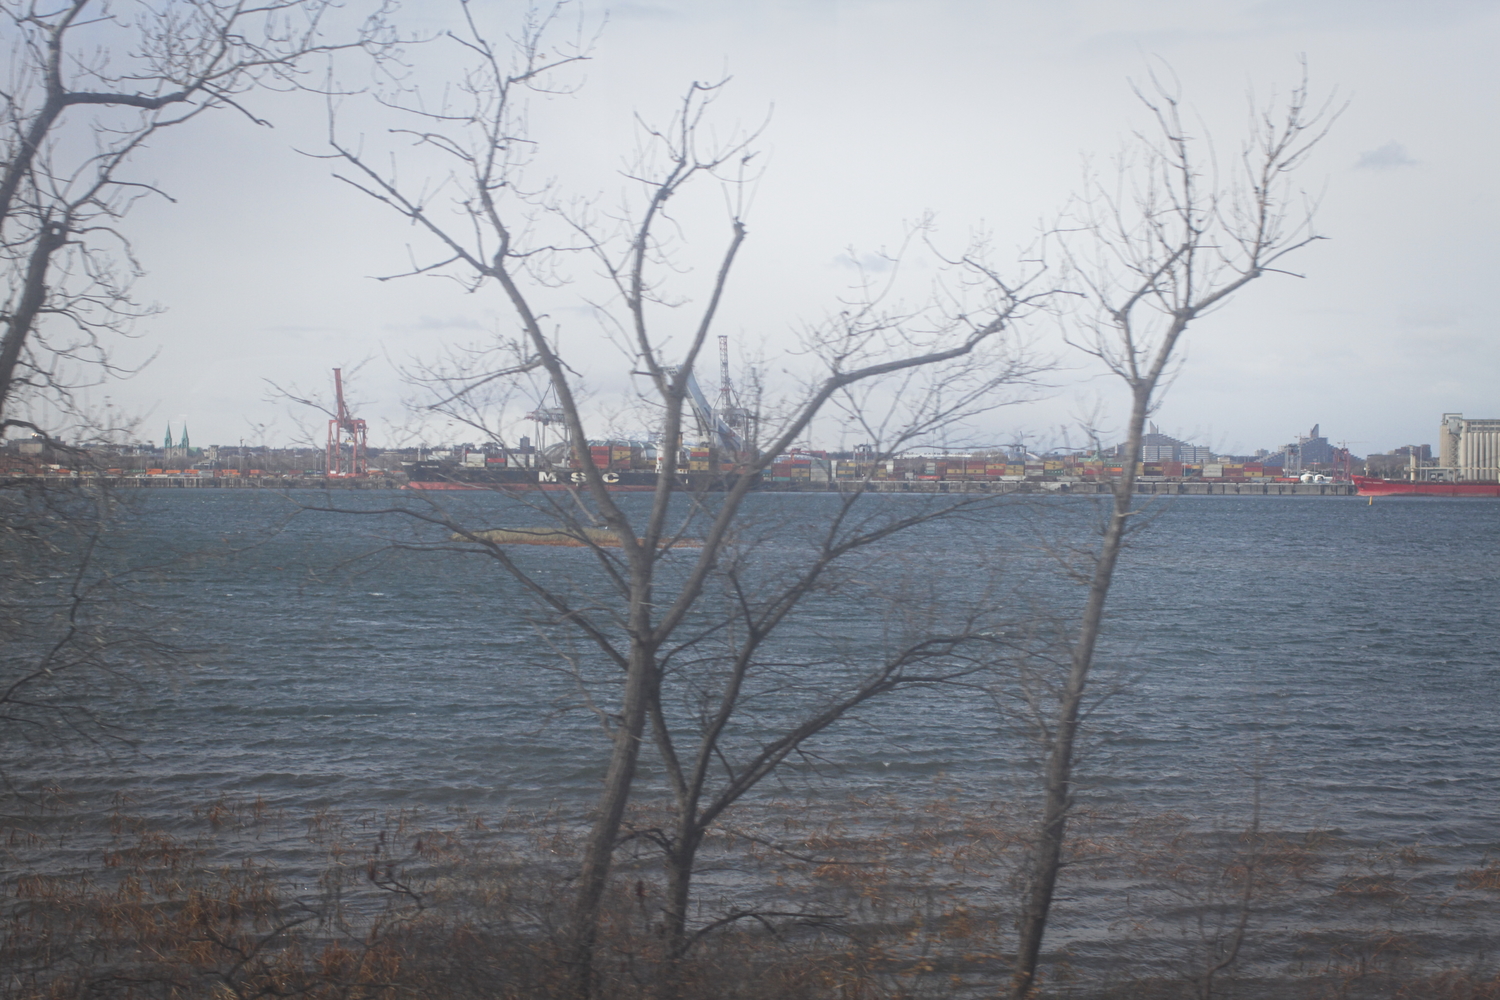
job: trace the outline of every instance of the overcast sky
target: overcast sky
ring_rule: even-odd
[[[1329,237],[1295,259],[1305,278],[1266,277],[1191,333],[1184,366],[1157,418],[1162,429],[1232,453],[1279,446],[1314,425],[1360,454],[1433,439],[1441,412],[1500,417],[1500,345],[1491,297],[1499,224],[1495,180],[1500,2],[1483,0],[674,0],[614,4],[576,95],[543,103],[535,115],[561,189],[607,195],[630,144],[633,113],[660,120],[689,81],[733,78],[719,111],[722,127],[770,120],[760,141],[764,171],[746,219],[751,233],[723,315],[723,332],[774,357],[796,326],[833,308],[850,277],[846,249],[866,253],[896,244],[908,222],[932,211],[943,236],[959,243],[976,227],[987,227],[1002,248],[1024,245],[1077,187],[1085,155],[1107,158],[1145,120],[1128,87],[1152,66],[1170,65],[1204,126],[1230,150],[1238,143],[1249,89],[1262,96],[1295,83],[1304,54],[1317,94],[1337,93],[1349,106],[1301,179],[1322,200],[1317,228]],[[148,275],[138,291],[166,311],[140,325],[134,357],[156,356],[140,375],[107,390],[114,404],[145,414],[149,437],[187,421],[195,444],[277,443],[294,433],[285,405],[267,399],[266,379],[321,389],[331,367],[359,365],[356,393],[376,444],[405,422],[394,364],[508,326],[496,289],[471,293],[430,277],[378,283],[428,246],[397,217],[330,178],[330,164],[295,152],[323,150],[324,108],[306,99],[268,102],[276,129],[259,129],[227,113],[162,138],[140,169],[178,200],[141,206],[127,222]],[[1096,398],[1117,399],[1120,391],[1075,354],[1044,401],[1002,411],[974,429],[975,439],[1007,440],[1019,430],[1046,439]],[[512,27],[524,7],[508,0],[474,0],[495,28]],[[441,0],[423,0],[407,21],[417,31],[440,27]],[[383,142],[368,107],[350,103],[345,120]],[[426,57],[423,84],[437,87],[444,62]],[[569,336],[584,345],[591,332],[579,321]]]

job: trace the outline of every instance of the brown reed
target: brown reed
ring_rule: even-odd
[[[0,1000],[185,1000],[199,997],[414,998],[567,1000],[570,980],[564,932],[579,831],[558,815],[467,816],[436,826],[414,811],[361,819],[323,811],[301,823],[256,803],[219,800],[171,824],[172,832],[121,811],[102,819],[101,848],[90,870],[59,873],[20,864],[31,848],[12,841],[0,923]],[[816,806],[802,800],[760,802],[705,847],[705,864],[738,880],[703,895],[695,923],[744,910],[673,959],[660,932],[664,887],[651,837],[666,815],[661,807],[633,811],[606,906],[595,1000],[952,1000],[993,995],[1006,981],[1014,940],[1012,904],[1026,852],[1021,817],[1004,803],[874,798]],[[1041,996],[1078,999],[1203,997],[1193,980],[1204,917],[1238,892],[1247,856],[1257,858],[1257,909],[1325,896],[1337,914],[1381,914],[1378,924],[1344,921],[1336,934],[1301,930],[1295,968],[1265,964],[1240,979],[1225,974],[1213,997],[1500,999],[1494,961],[1478,959],[1455,966],[1416,953],[1395,909],[1436,912],[1416,895],[1377,899],[1348,891],[1349,873],[1404,864],[1405,850],[1352,851],[1315,834],[1196,835],[1190,817],[1164,816],[1121,825],[1080,812],[1070,910],[1098,914],[1124,888],[1136,901],[1113,925],[1113,957],[1053,955]],[[295,840],[308,846],[299,871],[280,870],[265,858]],[[1466,915],[1482,924],[1495,908],[1484,879],[1469,879],[1477,892]],[[82,835],[70,819],[66,838]]]

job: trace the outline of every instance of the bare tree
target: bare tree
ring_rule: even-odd
[[[981,593],[969,600],[912,591],[907,574],[890,571],[891,555],[879,553],[883,544],[912,529],[967,515],[994,514],[993,502],[940,503],[896,516],[869,509],[862,491],[844,494],[811,543],[811,558],[783,573],[757,572],[757,535],[742,530],[740,543],[725,548],[716,571],[716,592],[686,640],[663,652],[650,699],[650,723],[672,798],[672,825],[649,833],[664,851],[667,893],[663,913],[669,963],[682,957],[703,936],[733,920],[765,917],[744,907],[690,930],[689,916],[696,859],[709,833],[734,805],[789,759],[807,753],[810,742],[852,713],[885,696],[943,685],[978,686],[1011,655],[1000,611]],[[863,641],[845,644],[826,636],[810,650],[778,633],[804,605],[832,599],[864,609],[868,622],[880,622]],[[790,527],[777,521],[773,531],[784,536]]]
[[[1193,133],[1176,86],[1156,76],[1135,92],[1155,120],[1154,134],[1139,134],[1125,156],[1115,185],[1094,181],[1079,202],[1077,216],[1060,242],[1088,304],[1070,317],[1072,343],[1100,361],[1125,384],[1131,398],[1120,476],[1112,481],[1113,498],[1086,576],[1086,599],[1046,730],[1042,812],[1035,833],[1012,991],[1018,1000],[1034,995],[1041,947],[1063,858],[1067,821],[1072,801],[1074,757],[1109,591],[1120,555],[1139,517],[1133,501],[1143,433],[1187,328],[1256,279],[1269,274],[1287,274],[1282,261],[1318,238],[1312,227],[1312,210],[1292,179],[1337,116],[1336,108],[1311,102],[1305,76],[1283,101],[1253,111],[1249,136],[1234,162],[1221,172],[1207,138]]]
[[[67,409],[76,380],[92,381],[111,371],[110,352],[102,334],[128,332],[133,321],[149,311],[131,298],[131,284],[139,270],[120,222],[139,197],[160,192],[148,182],[126,175],[127,164],[162,132],[214,109],[232,109],[259,125],[269,124],[246,103],[255,90],[324,87],[327,69],[313,60],[347,49],[388,50],[383,5],[373,8],[369,21],[348,29],[327,23],[346,16],[332,0],[275,0],[253,5],[215,0],[181,0],[168,4],[69,0],[47,8],[29,0],[4,0],[0,12],[12,58],[8,77],[0,85],[0,125],[5,158],[0,167],[0,260],[5,282],[0,318],[0,432],[11,425],[19,388],[44,397],[50,406]]]
[[[509,392],[517,380],[535,379],[560,417],[577,486],[566,494],[526,494],[520,507],[545,517],[559,533],[590,550],[599,588],[574,594],[535,572],[513,545],[516,533],[486,534],[434,510],[413,512],[455,530],[459,549],[482,550],[517,580],[559,625],[574,631],[616,676],[615,703],[598,708],[611,734],[610,756],[576,884],[569,948],[575,993],[590,995],[601,906],[650,718],[684,810],[681,829],[665,839],[678,876],[667,918],[679,950],[686,944],[685,905],[695,848],[713,820],[808,739],[867,698],[905,684],[935,683],[971,670],[970,633],[933,636],[897,649],[811,710],[800,711],[780,736],[750,753],[711,793],[705,784],[744,678],[762,663],[768,637],[838,559],[934,514],[853,525],[845,505],[799,578],[749,601],[736,560],[745,506],[762,470],[804,436],[815,417],[831,403],[863,414],[883,453],[999,401],[1001,387],[1025,382],[1035,365],[1009,336],[1012,325],[1047,294],[1024,281],[1007,282],[972,255],[955,260],[947,292],[913,307],[868,284],[828,320],[805,331],[803,348],[822,367],[761,421],[759,439],[719,458],[732,467],[709,493],[690,488],[674,474],[676,444],[692,433],[694,373],[717,322],[748,229],[740,210],[754,134],[714,141],[704,119],[721,85],[693,83],[667,126],[644,126],[647,146],[624,173],[636,196],[610,214],[570,201],[525,175],[536,149],[525,131],[527,93],[567,89],[556,71],[587,58],[587,42],[558,46],[549,36],[558,12],[527,21],[514,48],[493,45],[465,4],[466,30],[452,39],[473,62],[456,89],[466,103],[430,110],[411,97],[385,103],[412,116],[412,127],[393,131],[444,168],[439,180],[408,182],[384,157],[333,137],[342,178],[426,232],[438,250],[407,273],[455,276],[470,288],[497,286],[519,332],[490,356],[421,375],[437,389],[435,406],[478,428],[477,391]],[[641,407],[658,428],[664,469],[642,504],[624,503],[591,457],[589,429],[600,421],[582,394],[580,368],[613,343],[624,369],[642,380]],[[673,658],[686,659],[733,624],[739,636],[715,655],[727,677],[695,750],[682,756],[663,709],[662,684]],[[722,248],[702,265],[710,277],[696,286],[688,263],[691,210],[678,208],[703,181],[725,192]],[[565,277],[582,282],[588,273],[568,263],[591,264],[599,281],[582,334],[562,325],[547,305]],[[739,598],[716,615],[703,600],[710,591]],[[872,418],[875,401],[900,416],[892,425]]]
[[[342,50],[388,53],[382,5],[370,7],[371,20],[351,25],[333,0],[274,0],[254,5],[216,0],[178,0],[160,4],[134,0],[65,0],[49,6],[26,0],[2,0],[0,26],[10,58],[0,84],[0,434],[13,429],[32,430],[55,457],[75,469],[90,464],[86,446],[119,430],[109,407],[96,414],[75,403],[74,390],[115,374],[108,335],[129,335],[134,320],[150,312],[131,298],[131,283],[139,272],[122,221],[137,199],[160,191],[129,173],[129,163],[162,133],[214,109],[230,109],[263,126],[249,99],[262,89],[327,88],[326,58]],[[131,581],[143,567],[123,557],[109,531],[122,520],[122,501],[94,479],[58,486],[7,478],[0,485],[0,730],[7,739],[3,753],[19,752],[10,740],[66,734],[73,744],[109,733],[101,689],[170,653],[140,608],[131,606]]]

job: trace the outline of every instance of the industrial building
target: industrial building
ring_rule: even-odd
[[[1142,438],[1141,461],[1149,463],[1166,462],[1201,464],[1213,462],[1213,457],[1210,448],[1188,443],[1161,433],[1155,423],[1151,423]],[[1123,456],[1125,447],[1122,443],[1114,449],[1115,456]]]
[[[1347,450],[1336,448],[1320,432],[1320,425],[1315,424],[1307,435],[1299,435],[1297,441],[1286,445],[1280,451],[1283,469],[1289,474],[1296,474],[1306,471],[1333,471],[1347,456]]]
[[[1443,414],[1439,434],[1439,466],[1459,481],[1494,481],[1500,478],[1500,419],[1467,419],[1457,413]]]

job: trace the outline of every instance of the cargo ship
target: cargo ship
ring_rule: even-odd
[[[566,469],[476,468],[447,464],[418,462],[404,465],[409,481],[406,488],[420,490],[535,490],[555,491],[586,487],[587,479],[584,471]],[[605,470],[602,474],[607,489],[612,492],[648,492],[657,489],[660,474],[654,471],[634,470]],[[723,492],[739,481],[736,474],[715,475],[707,472],[690,472],[676,474],[678,489],[694,492]]]
[[[1457,497],[1477,497],[1500,498],[1500,482],[1454,482],[1395,480],[1354,476],[1353,480],[1358,488],[1358,495],[1367,496],[1406,495]]]

